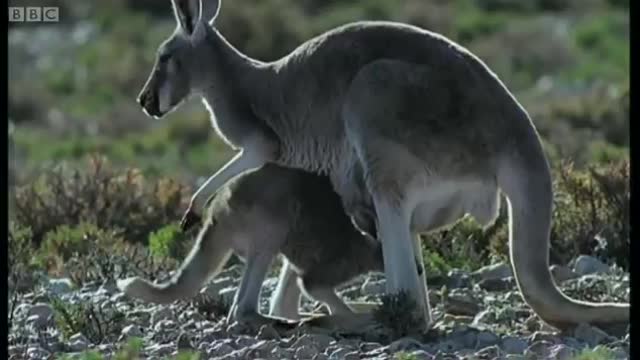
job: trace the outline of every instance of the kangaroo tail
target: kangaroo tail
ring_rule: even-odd
[[[509,207],[509,237],[510,257],[517,284],[524,299],[541,319],[551,325],[560,329],[565,329],[580,323],[587,323],[599,325],[626,323],[630,321],[629,303],[595,303],[576,300],[568,297],[559,290],[549,270],[550,233],[552,212],[552,182],[550,170],[534,127],[532,141],[519,143],[519,150],[502,158],[498,164],[497,183],[508,199]]]
[[[196,242],[190,253],[172,279],[162,284],[154,284],[142,278],[134,277],[118,281],[117,285],[119,289],[129,296],[148,302],[166,304],[177,300],[195,296],[206,281],[219,273],[231,254],[231,250],[228,243],[222,239],[215,239],[215,227],[211,221],[207,221],[200,232]]]

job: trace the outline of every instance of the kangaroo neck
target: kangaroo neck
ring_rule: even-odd
[[[214,63],[202,64],[202,69],[208,69],[209,73],[205,77],[202,92],[206,100],[214,106],[228,107],[230,102],[249,102],[257,88],[269,80],[271,70],[269,65],[246,56],[230,44],[217,29],[210,27],[207,34],[207,48],[211,56],[203,57]]]

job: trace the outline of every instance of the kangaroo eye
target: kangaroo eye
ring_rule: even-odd
[[[169,60],[171,56],[168,54],[162,54],[161,56],[160,54],[158,61],[161,63],[165,63]]]

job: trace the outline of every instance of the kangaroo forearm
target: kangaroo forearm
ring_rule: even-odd
[[[255,152],[241,151],[213,175],[207,179],[205,183],[200,186],[191,199],[191,208],[197,212],[203,208],[209,196],[215,192],[220,188],[228,181],[232,178],[248,170],[255,169],[265,164],[267,161],[266,157],[256,154]]]

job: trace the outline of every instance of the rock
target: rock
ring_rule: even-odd
[[[449,340],[444,340],[446,341],[442,341],[435,345],[436,346],[436,350],[439,351],[446,353],[452,353],[461,349],[462,348],[461,344],[460,344],[455,341]]]
[[[552,265],[549,269],[551,273],[555,280],[558,284],[563,282],[577,277],[578,276],[574,271],[567,267],[566,266]]]
[[[247,324],[236,321],[235,321],[229,325],[226,329],[226,333],[230,335],[238,335],[243,334],[248,332],[249,328]]]
[[[237,291],[237,287],[233,286],[232,286],[221,289],[218,294],[218,295],[222,300],[224,302],[228,304],[232,304],[234,300],[235,295]]]
[[[492,292],[505,291],[509,290],[515,287],[515,280],[511,277],[505,277],[507,278],[495,279],[487,279],[479,281],[478,285],[481,289]]]
[[[611,337],[607,333],[596,327],[584,323],[580,323],[573,331],[573,334],[576,339],[582,341],[586,342],[589,346],[593,347],[611,339]]]
[[[89,346],[90,345],[90,341],[83,334],[79,333],[72,335],[69,339],[69,348],[73,351],[78,352],[86,350]]]
[[[143,335],[143,331],[141,327],[137,325],[132,325],[127,326],[122,329],[121,333],[123,337],[140,337]]]
[[[457,295],[450,295],[445,301],[445,312],[455,315],[475,316],[481,309],[476,300],[471,298],[467,296]]]
[[[235,351],[235,350],[232,346],[227,343],[221,342],[217,342],[219,343],[216,343],[211,347],[207,350],[207,356],[212,357],[221,357],[231,353]]]
[[[315,355],[319,353],[319,351],[317,347],[313,345],[309,344],[307,344],[297,348],[295,351],[295,358],[298,359],[312,359]]]
[[[360,344],[359,345],[359,351],[362,353],[367,353],[371,351],[382,347],[383,346],[379,343],[373,342],[364,342]]]
[[[329,356],[323,353],[319,353],[313,356],[312,360],[329,360]]]
[[[257,338],[263,340],[280,340],[280,336],[279,333],[270,325],[266,324],[261,326],[258,332]]]
[[[549,354],[549,348],[553,345],[550,341],[541,340],[532,343],[525,351],[523,354],[532,359],[539,359],[548,358]]]
[[[449,271],[446,278],[446,285],[448,289],[465,288],[470,287],[471,283],[471,279],[468,273],[462,270],[456,269],[452,269],[454,270]]]
[[[415,350],[411,352],[410,351],[409,356],[410,358],[416,360],[430,360],[435,359],[433,355],[424,350]]]
[[[549,356],[551,359],[564,360],[573,359],[575,355],[576,351],[572,348],[563,344],[557,344],[559,345],[554,345],[549,348]]]
[[[573,270],[577,275],[582,276],[592,274],[599,274],[608,272],[610,270],[609,266],[605,264],[598,259],[592,256],[584,255],[580,255],[575,261],[573,268]]]
[[[49,304],[41,303],[37,303],[30,308],[27,313],[27,323],[31,323],[34,327],[38,328],[42,328],[47,326],[53,322],[54,312],[53,308]]]
[[[159,306],[152,312],[150,320],[151,325],[154,326],[159,322],[163,320],[172,320],[174,316],[173,317],[173,313],[169,307],[165,306]]]
[[[478,281],[486,280],[491,279],[502,279],[513,276],[511,266],[504,262],[494,264],[483,267],[472,273],[472,277]]]
[[[529,342],[534,343],[540,341],[545,341],[549,342],[553,344],[557,343],[559,339],[558,338],[554,333],[543,331],[535,331],[529,338]]]
[[[174,352],[174,348],[175,349],[173,344],[167,343],[169,344],[154,344],[150,346],[145,349],[148,354],[152,357],[164,357],[170,355]]]
[[[495,334],[493,332],[487,331],[480,331],[476,336],[476,348],[481,349],[494,345],[498,344],[500,342],[500,338]]]
[[[363,284],[361,288],[361,293],[365,296],[378,295],[383,294],[386,290],[386,280],[372,280],[368,278]]]
[[[531,332],[536,332],[541,329],[541,324],[537,316],[535,315],[531,315],[533,316],[528,317],[524,322],[525,327]]]
[[[462,327],[464,328],[454,330],[448,337],[449,340],[459,343],[461,348],[466,349],[471,349],[476,347],[478,331],[475,329],[466,328]]]
[[[32,347],[29,347],[26,352],[27,357],[30,359],[46,359],[50,357],[51,355],[48,351],[40,347],[36,346]]]
[[[219,292],[223,289],[233,287],[234,283],[233,279],[230,277],[225,277],[221,278],[216,278],[212,281],[203,289],[200,292],[212,297],[216,297],[219,296]]]
[[[528,345],[527,341],[520,338],[509,336],[502,338],[501,347],[504,352],[508,354],[523,354],[526,349],[527,349]]]
[[[178,337],[177,341],[176,342],[176,350],[178,351],[189,350],[193,350],[194,348],[190,340],[189,336],[186,332],[182,332]]]
[[[254,346],[254,345],[260,341],[256,340],[253,336],[243,335],[239,335],[235,340],[235,348],[238,349],[242,349],[242,348]]]
[[[502,353],[502,352],[499,346],[495,345],[487,347],[486,347],[476,352],[476,356],[479,358],[484,359],[495,359],[499,357]]]
[[[476,315],[475,316],[471,323],[472,326],[480,326],[482,325],[495,323],[497,319],[496,314],[492,311],[487,309],[480,312]]]
[[[73,282],[68,278],[62,278],[58,279],[50,279],[47,284],[47,287],[50,292],[55,295],[58,296],[69,293],[69,292],[73,291]]]
[[[418,341],[412,338],[408,337],[404,337],[393,342],[389,345],[389,352],[393,354],[394,353],[402,351],[408,352],[413,350],[417,350],[422,348],[422,344]]]

